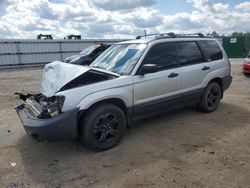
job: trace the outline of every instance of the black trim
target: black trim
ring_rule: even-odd
[[[95,70],[89,69],[91,70],[89,70],[83,74],[79,76],[67,83],[62,87],[60,88],[59,92],[74,88],[81,87],[85,85],[93,84],[96,83],[105,81],[113,79],[118,78],[118,76],[116,76],[106,73]]]
[[[184,34],[176,34],[172,32],[168,32],[170,33],[163,33],[147,34],[135,37],[137,38],[135,39],[141,39],[143,37],[147,38],[145,37],[150,36],[155,36],[156,38],[155,40],[159,39],[168,38],[192,38],[190,37],[195,38],[205,38],[205,37],[202,33],[198,33]]]
[[[232,76],[229,75],[222,78],[222,88],[224,92],[227,88],[228,89],[232,82]]]
[[[152,101],[137,105],[134,106],[133,112],[133,116],[135,119],[143,117],[151,116],[157,114],[177,108],[188,105],[188,104],[197,103],[199,102],[202,95],[205,89],[203,88],[199,89],[198,89],[180,94],[164,98]]]

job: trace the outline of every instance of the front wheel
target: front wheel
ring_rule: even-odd
[[[126,129],[126,118],[124,113],[118,106],[111,104],[102,104],[89,111],[82,119],[80,123],[80,138],[87,147],[96,151],[101,151],[109,149],[113,147],[120,142],[123,136]]]
[[[221,96],[222,98],[222,93],[220,85],[216,82],[211,82],[207,87],[203,95],[199,104],[198,103],[198,108],[203,112],[210,113],[208,112],[212,112],[216,110],[220,102]]]

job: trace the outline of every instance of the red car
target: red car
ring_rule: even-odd
[[[248,55],[244,61],[243,66],[243,73],[246,74],[250,74],[250,55]]]

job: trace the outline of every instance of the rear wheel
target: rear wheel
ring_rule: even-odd
[[[207,87],[203,95],[199,104],[198,103],[198,108],[203,112],[208,112],[206,113],[212,112],[217,109],[218,106],[220,102],[221,96],[222,98],[222,93],[220,85],[216,82],[211,82]]]
[[[83,143],[89,148],[97,151],[101,151],[109,149],[113,147],[120,142],[123,136],[126,129],[126,118],[124,112],[120,108],[115,105],[111,104],[102,104],[89,111],[82,119],[80,123],[80,137]]]

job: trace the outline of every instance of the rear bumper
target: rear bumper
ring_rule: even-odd
[[[16,106],[16,110],[20,118],[24,128],[28,135],[37,140],[42,141],[53,141],[65,139],[70,138],[77,137],[77,121],[78,109],[71,110],[54,117],[46,119],[39,119],[35,117],[32,117],[32,116],[27,109],[24,104],[17,107]]]
[[[224,92],[227,88],[228,89],[232,82],[232,76],[229,75],[222,78],[222,88]]]
[[[243,66],[243,73],[245,73],[250,74],[250,64],[244,63]]]

